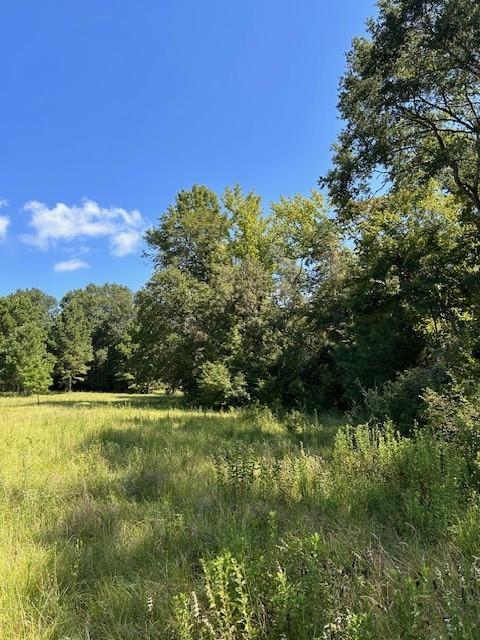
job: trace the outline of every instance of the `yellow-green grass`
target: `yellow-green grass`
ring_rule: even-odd
[[[295,638],[314,616],[303,594],[321,594],[314,638],[475,638],[475,574],[469,571],[478,548],[478,510],[473,502],[464,518],[421,527],[423,515],[396,518],[395,494],[388,480],[376,481],[371,459],[365,461],[370,480],[364,486],[353,448],[339,440],[332,454],[336,421],[329,418],[291,433],[267,412],[207,412],[180,407],[179,399],[158,396],[75,393],[33,397],[0,397],[0,640],[128,640],[166,638]],[[252,611],[252,630],[233,606],[230,632],[221,632],[220,616],[209,632],[209,611],[222,616],[204,594],[205,560],[229,557],[238,558],[247,588],[245,599]],[[195,612],[182,632],[181,618],[189,615],[190,600],[178,596],[196,591],[206,614]],[[316,565],[307,571],[300,566],[308,555]],[[462,597],[462,580],[471,592]],[[303,610],[304,623],[294,622]]]
[[[228,443],[285,440],[285,435],[272,421],[260,433],[233,413],[217,413],[175,408],[176,400],[158,396],[76,393],[42,396],[38,406],[36,397],[0,397],[0,497],[2,526],[0,532],[0,638],[136,638],[144,628],[157,637],[166,637],[173,594],[193,586],[200,559],[251,534],[252,523],[270,511],[266,501],[243,506],[240,511],[225,506],[225,496],[218,493],[213,452],[223,450]],[[149,597],[153,598],[154,624],[146,603]]]

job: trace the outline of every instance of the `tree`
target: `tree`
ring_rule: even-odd
[[[313,343],[307,318],[314,289],[328,279],[336,269],[336,259],[341,252],[339,231],[328,216],[322,196],[315,192],[309,197],[282,198],[268,214],[262,210],[261,199],[253,192],[246,194],[238,186],[225,190],[223,197],[224,214],[220,209],[217,201],[206,188],[194,187],[191,192],[180,192],[175,205],[149,234],[154,252],[155,274],[136,297],[137,316],[132,337],[132,361],[137,379],[147,382],[160,381],[172,388],[181,389],[197,402],[221,405],[244,402],[248,400],[302,402],[301,380],[312,360],[308,350]],[[229,233],[211,237],[212,219],[218,227],[219,219],[227,219]],[[183,205],[196,206],[205,198],[212,206],[207,216],[203,206],[193,215],[194,209]],[[187,259],[186,246],[192,250]]]
[[[152,257],[156,269],[164,269],[174,267],[202,281],[208,281],[214,264],[223,259],[230,226],[227,216],[221,209],[217,194],[203,186],[194,185],[190,191],[182,191],[177,194],[174,205],[170,206],[162,217],[159,226],[147,231],[148,254]]]
[[[194,388],[197,369],[209,355],[208,343],[212,340],[212,329],[205,329],[213,307],[212,290],[207,284],[173,267],[169,267],[156,273],[136,297],[137,317],[133,333],[133,342],[137,345],[132,357],[133,366],[138,378],[147,384],[160,381],[173,389],[181,389],[188,392]]]
[[[395,186],[425,182],[434,178],[462,200],[464,218],[473,219],[480,225],[480,3],[469,0],[380,0],[379,17],[368,24],[370,38],[356,39],[348,58],[347,71],[342,81],[339,105],[341,116],[348,123],[340,136],[334,156],[334,168],[320,181],[328,187],[333,201],[343,219],[348,220],[358,212],[358,199],[384,186]]]
[[[38,320],[40,324],[48,330],[50,330],[53,322],[57,307],[57,300],[53,297],[36,288],[30,288],[32,289],[18,290],[11,296],[19,298],[21,297],[31,302],[35,316]]]
[[[128,379],[125,375],[125,365],[124,353],[118,346],[126,340],[129,327],[134,318],[133,293],[126,287],[115,284],[96,285],[91,283],[84,288],[72,291],[67,294],[64,299],[64,305],[75,299],[81,307],[88,323],[91,336],[93,353],[93,360],[83,382],[82,387],[90,389],[118,391],[128,389]]]
[[[241,404],[250,399],[245,387],[245,380],[242,374],[238,374],[232,377],[231,373],[227,365],[221,362],[210,362],[206,361],[200,368],[198,379],[198,384],[197,399],[199,403],[207,407],[218,408],[234,404]]]
[[[339,230],[334,221],[329,215],[323,196],[317,191],[312,191],[310,197],[297,194],[291,198],[281,197],[279,201],[273,203],[270,225],[277,275],[284,288],[290,288],[290,296],[300,302],[302,297],[308,296],[319,282],[327,277],[328,272],[334,269],[341,242]]]
[[[375,198],[362,204],[354,228],[355,241],[353,255],[339,282],[327,282],[315,292],[313,301],[315,327],[328,349],[335,377],[341,384],[341,396],[345,402],[361,401],[365,391],[394,380],[403,372],[417,367],[416,377],[444,384],[451,373],[462,378],[479,375],[474,355],[478,321],[478,287],[477,268],[478,242],[475,225],[462,222],[462,208],[453,196],[443,194],[434,183],[427,189],[400,189],[391,194]],[[410,385],[411,375],[403,378]],[[417,402],[419,391],[412,401]]]
[[[54,357],[47,352],[46,335],[44,328],[34,322],[29,322],[15,327],[9,336],[4,348],[3,357],[3,366],[0,372],[0,378],[4,387],[8,390],[30,393],[40,393],[48,390],[52,382],[52,372],[54,364]]]
[[[48,344],[48,334],[52,321],[52,311],[56,301],[35,288],[30,290],[19,290],[4,298],[0,299],[0,385],[4,390],[30,393],[46,391],[52,382],[51,376],[54,357],[47,352]]]
[[[339,400],[341,393],[332,359],[330,341],[326,338],[324,327],[317,323],[319,311],[323,313],[331,302],[337,297],[342,286],[344,273],[349,265],[347,258],[351,253],[342,245],[339,227],[329,215],[325,202],[320,193],[313,191],[309,198],[298,194],[292,197],[281,197],[279,201],[272,204],[272,218],[270,223],[274,246],[276,267],[274,276],[276,287],[277,358],[270,370],[270,396],[283,405],[301,407],[331,406]]]
[[[89,369],[89,364],[92,360],[93,355],[89,323],[79,302],[74,298],[64,304],[61,312],[56,320],[54,331],[55,350],[57,358],[55,373],[60,385],[71,391],[74,383],[83,380]]]
[[[271,242],[269,235],[269,220],[263,215],[261,198],[253,192],[244,195],[238,184],[233,189],[229,188],[225,189],[223,200],[225,206],[230,216],[232,231],[229,247],[231,255],[236,261],[256,261],[267,268],[272,265]]]
[[[47,331],[49,331],[52,325],[56,307],[56,299],[50,296],[37,289],[28,289],[24,290],[18,290],[4,298],[0,298],[0,335],[6,336],[15,327],[27,322],[34,322]]]

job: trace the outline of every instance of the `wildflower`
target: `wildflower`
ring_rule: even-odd
[[[152,614],[153,610],[153,598],[150,594],[147,599],[147,612],[150,616]]]

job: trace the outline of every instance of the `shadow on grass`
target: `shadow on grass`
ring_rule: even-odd
[[[151,394],[147,395],[131,394],[105,394],[105,399],[102,399],[102,394],[95,392],[93,398],[88,398],[89,392],[78,392],[78,397],[71,397],[75,396],[75,392],[67,395],[60,392],[53,392],[45,396],[40,396],[40,406],[48,406],[70,408],[76,409],[85,408],[97,409],[102,407],[109,408],[115,407],[120,408],[127,408],[151,410],[152,409],[170,409],[183,408],[185,405],[184,397],[177,395]],[[18,398],[20,402],[9,406],[13,407],[32,406],[37,406],[37,396],[30,396],[32,402],[23,402],[27,396],[20,396],[13,394],[8,398]]]
[[[184,472],[187,478],[198,468],[210,464],[213,457],[239,447],[248,447],[260,455],[264,450],[275,451],[280,456],[300,447],[296,437],[280,432],[271,432],[247,425],[239,415],[224,413],[190,414],[186,411],[178,416],[139,416],[116,420],[115,426],[107,427],[85,439],[80,446],[83,454],[88,454],[89,450],[98,451],[113,473],[118,473],[126,467],[131,467],[133,462],[146,465],[153,460],[156,465],[159,459],[166,461],[177,473]],[[181,496],[178,483],[172,493],[172,498]],[[195,491],[195,487],[189,487],[186,494]]]

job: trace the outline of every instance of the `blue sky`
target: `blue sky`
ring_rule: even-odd
[[[179,190],[201,182],[220,192],[225,186],[240,183],[246,190],[255,189],[267,203],[283,194],[307,193],[330,164],[331,148],[339,128],[336,109],[338,83],[352,37],[363,34],[366,18],[375,14],[375,2],[367,0],[74,0],[5,0],[0,3],[0,71],[2,92],[0,126],[0,296],[17,288],[38,287],[57,296],[89,282],[120,282],[137,290],[148,278],[152,268],[140,254],[143,229],[155,222]]]

